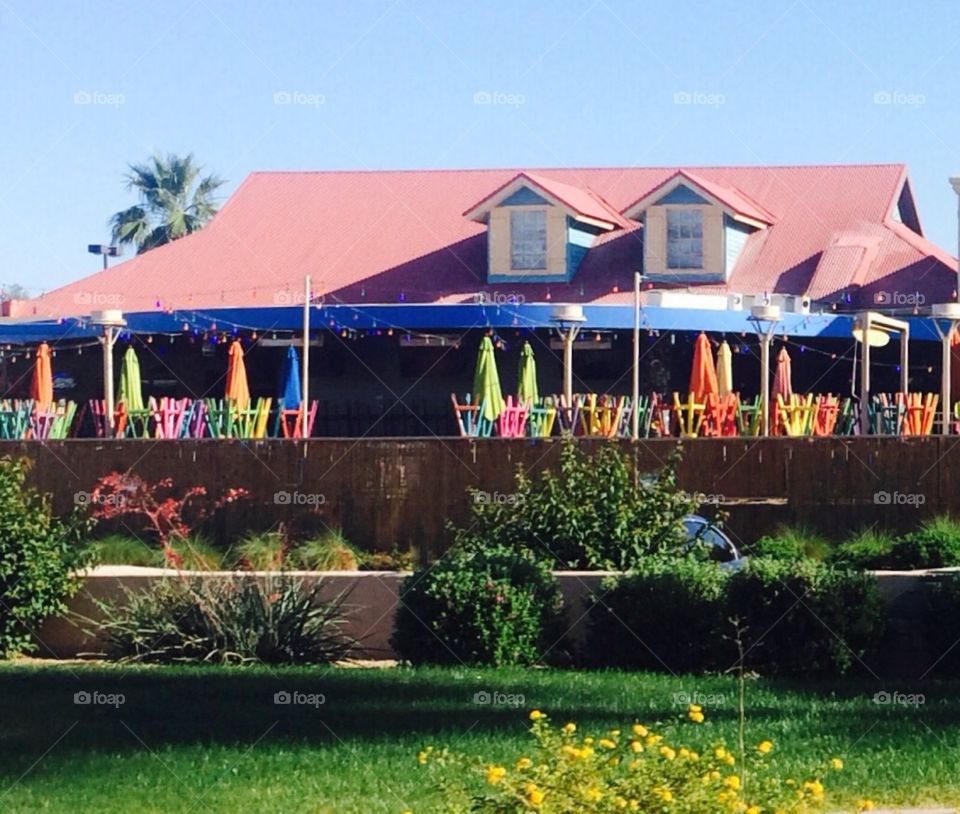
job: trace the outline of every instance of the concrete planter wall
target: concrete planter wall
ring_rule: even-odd
[[[359,643],[351,655],[359,659],[394,659],[396,655],[390,645],[400,586],[409,574],[396,572],[289,572],[310,583],[320,578],[324,599],[343,595],[347,616],[343,631]],[[922,597],[925,583],[955,569],[942,569],[934,571],[876,572],[880,593],[886,605],[891,623],[884,649],[884,664],[869,666],[876,672],[892,676],[919,677],[924,675],[939,654],[928,654],[921,632]],[[140,590],[158,580],[180,578],[175,570],[107,566],[98,568],[87,577],[84,588],[70,603],[70,613],[96,620],[98,612],[94,599],[105,600],[121,598],[125,589]],[[590,598],[610,572],[556,572],[564,599],[571,638],[576,645],[583,642],[589,620]],[[48,619],[38,632],[39,655],[56,658],[73,658],[83,654],[100,652],[100,644],[95,637],[88,637],[68,616]],[[265,580],[266,573],[207,572],[196,576],[215,578],[229,576],[244,579]]]

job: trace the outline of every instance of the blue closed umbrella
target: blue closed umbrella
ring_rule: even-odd
[[[299,409],[302,401],[302,395],[300,375],[300,361],[296,348],[291,345],[288,350],[285,362],[282,371],[281,383],[279,393],[279,400],[284,409]]]

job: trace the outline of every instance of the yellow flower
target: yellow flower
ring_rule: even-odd
[[[577,728],[576,724],[572,722],[567,722],[569,723],[565,724],[562,731],[566,734],[572,734],[576,732]]]
[[[658,735],[650,734],[645,738],[645,742],[647,746],[654,746],[662,740],[662,736]]]
[[[759,806],[755,805],[751,805],[746,809],[745,814],[761,814],[761,810]]]
[[[499,783],[506,774],[506,770],[504,767],[495,765],[488,767],[486,777],[487,783],[491,785],[495,785]]]
[[[644,746],[638,741],[635,740],[630,743],[630,749],[635,753],[639,753],[644,751]]]
[[[530,768],[533,764],[532,760],[527,757],[521,757],[516,763],[516,769],[521,771]]]
[[[810,792],[812,797],[817,800],[821,800],[824,795],[824,788],[822,784],[819,780],[815,780],[811,781],[806,781],[803,785],[804,789]]]
[[[616,742],[610,739],[604,738],[599,741],[599,745],[603,747],[608,749],[612,749],[616,748]]]
[[[741,786],[740,777],[736,775],[730,775],[724,779],[724,785],[729,788],[734,790],[738,790]]]
[[[535,722],[548,717],[540,711],[535,709],[529,713],[529,719]]]
[[[424,751],[420,751],[417,756],[418,763],[422,765],[426,764],[428,758],[428,754]]]
[[[539,807],[542,803],[545,797],[545,793],[534,784],[530,782],[525,788],[527,800],[533,807]]]
[[[659,751],[662,756],[668,760],[673,760],[676,756],[676,752],[671,748],[667,746],[662,746]]]
[[[614,730],[610,730],[608,734],[613,738],[616,738],[620,736],[621,732],[619,729],[612,729]]]
[[[655,787],[651,792],[665,802],[671,802],[673,799],[673,795],[670,790],[663,787]]]
[[[768,740],[763,740],[757,747],[758,751],[763,754],[768,754],[773,748],[773,743]]]
[[[875,804],[872,800],[868,799],[863,799],[858,801],[858,811],[871,811],[875,810]]]
[[[699,711],[691,711],[687,714],[690,720],[696,723],[703,723],[705,717],[703,713]]]
[[[647,728],[640,724],[634,724],[632,728],[633,733],[638,737],[645,737],[649,734]]]
[[[833,758],[831,761],[831,768],[838,771],[842,770],[844,767],[843,761],[839,758]]]
[[[702,706],[697,704],[690,704],[688,708],[688,712],[702,712]]]
[[[595,787],[591,787],[586,791],[585,796],[588,801],[593,802],[599,801],[603,796],[603,792],[599,789]]]
[[[721,760],[725,758],[727,754],[727,750],[723,747],[717,747],[714,752],[716,757]]]

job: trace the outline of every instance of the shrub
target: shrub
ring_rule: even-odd
[[[858,532],[854,536],[837,546],[830,556],[829,561],[836,566],[864,570],[876,570],[892,568],[893,552],[896,542],[894,536],[889,532],[872,528],[867,528]]]
[[[675,814],[728,814],[732,812],[804,814],[821,809],[825,796],[824,781],[829,773],[843,769],[842,760],[834,757],[793,780],[778,765],[776,744],[768,740],[731,747],[722,741],[704,741],[698,732],[687,746],[680,743],[674,726],[663,727],[638,723],[603,732],[581,734],[573,722],[555,729],[544,714],[535,709],[530,715],[535,743],[514,761],[504,765],[428,746],[418,754],[418,762],[430,773],[435,765],[440,771],[457,776],[457,783],[444,785],[440,777],[434,781],[445,789],[444,810],[515,814],[538,811],[548,814],[600,813],[625,811],[668,812]],[[686,716],[692,727],[705,719],[702,708],[691,704]],[[474,775],[485,790],[471,793],[465,779]],[[873,802],[864,800],[858,804],[859,810],[873,808]]]
[[[754,556],[795,561],[809,558],[821,561],[825,559],[830,549],[830,543],[822,536],[803,526],[782,526],[772,535],[762,537],[749,547],[749,555]]]
[[[587,661],[604,666],[661,671],[665,669],[676,672],[702,671],[729,667],[733,658],[723,627],[726,586],[730,575],[713,563],[698,561],[692,557],[666,558],[648,558],[635,572],[605,582],[590,613],[589,622]]]
[[[285,575],[272,575],[263,580],[238,577],[192,579],[179,577],[162,580],[143,592],[126,588],[121,602],[97,602],[103,621],[86,620],[91,626],[90,632],[101,637],[108,658],[125,662],[171,663],[176,662],[298,664],[328,663],[343,658],[352,643],[341,633],[340,600],[321,601],[319,581],[310,587]]]
[[[197,535],[191,535],[186,538],[173,540],[168,544],[174,559],[180,569],[188,571],[216,571],[224,569],[224,553],[204,538]]]
[[[746,653],[745,664],[758,672],[770,675],[845,674],[871,654],[883,630],[882,605],[873,575],[836,568],[809,560],[796,562],[753,557],[746,567],[731,576],[726,617],[740,619]]]
[[[285,533],[281,530],[275,531],[248,534],[235,545],[231,552],[237,567],[245,570],[264,571],[281,571],[285,565],[288,546]]]
[[[99,539],[90,541],[87,546],[92,558],[99,563],[111,565],[124,565],[148,567],[163,567],[166,563],[160,550],[137,538],[116,534],[111,534]]]
[[[559,589],[546,563],[524,550],[498,545],[478,549],[455,548],[431,567],[416,572],[402,582],[392,644],[402,659],[414,663],[457,664],[461,663],[494,665],[531,664],[540,661],[545,651],[556,642],[561,604]]]
[[[923,523],[920,528],[898,540],[894,546],[890,562],[890,568],[904,570],[960,566],[960,523],[946,515],[941,515]]]
[[[732,621],[738,622],[744,647],[746,668],[768,675],[844,674],[870,658],[883,632],[882,606],[873,576],[862,572],[839,569],[809,560],[790,561],[755,557],[740,571],[729,572],[691,557],[653,560],[635,572],[616,579],[591,612],[586,657],[590,664],[676,672],[703,672],[730,669],[738,659],[732,640],[735,632]]]
[[[524,546],[552,559],[557,568],[604,569],[627,570],[648,555],[680,549],[687,538],[681,520],[695,509],[695,499],[678,489],[676,471],[680,458],[679,447],[659,474],[641,477],[627,456],[615,443],[604,444],[591,455],[570,439],[562,440],[558,471],[545,471],[535,478],[518,469],[513,493],[502,500],[491,500],[481,491],[471,490],[471,514],[464,527],[451,529],[456,543],[463,546],[480,546],[493,543],[511,547]]]
[[[27,461],[2,458],[0,462],[0,657],[36,650],[30,633],[49,616],[66,611],[66,600],[79,589],[81,581],[75,572],[90,563],[90,551],[80,543],[90,526],[75,515],[63,520],[54,519],[49,500],[25,485],[28,466]]]
[[[290,550],[288,559],[292,567],[308,570],[326,571],[357,570],[359,566],[359,556],[357,551],[345,538],[340,530],[331,529],[321,536],[305,541]]]
[[[360,570],[373,571],[413,571],[417,562],[416,551],[409,549],[403,552],[395,547],[389,551],[385,552],[381,551],[362,553],[359,566]]]

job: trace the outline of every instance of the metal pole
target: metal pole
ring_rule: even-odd
[[[765,331],[761,336],[761,386],[762,432],[763,436],[769,436],[769,402],[770,380],[770,346],[772,337],[770,331]]]
[[[869,435],[869,415],[868,411],[870,384],[870,341],[871,319],[869,311],[861,317],[862,343],[862,349],[860,379],[860,427],[861,435]]]
[[[577,331],[577,327],[571,327],[563,334],[564,344],[564,389],[565,405],[568,409],[572,407],[572,388],[573,377],[572,373],[573,353],[573,345]]]
[[[641,298],[640,292],[641,282],[641,274],[637,271],[634,276],[634,322],[633,345],[632,392],[633,407],[632,418],[632,436],[635,440],[639,438],[639,374],[640,352],[640,320]]]
[[[950,320],[948,332],[944,333],[940,328],[939,324],[934,322],[941,337],[942,347],[941,407],[942,411],[942,418],[941,435],[950,435],[950,417],[951,411],[950,407],[951,381],[951,339],[956,323]]]
[[[311,278],[308,274],[305,279],[303,315],[303,346],[301,363],[302,367],[301,375],[302,381],[301,386],[302,390],[301,413],[301,431],[304,438],[308,437],[309,429],[309,353],[310,345],[309,340],[311,296]]]
[[[104,396],[107,425],[112,434],[114,423],[114,404],[113,363],[113,349],[115,341],[114,328],[110,326],[104,326],[103,351]]]
[[[901,343],[901,390],[906,398],[909,388],[909,328],[902,330],[900,335]]]

